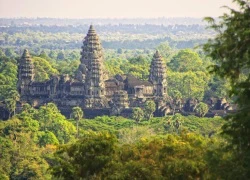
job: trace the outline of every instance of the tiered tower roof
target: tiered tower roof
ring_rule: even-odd
[[[21,78],[28,78],[33,79],[34,75],[34,65],[33,65],[31,57],[28,50],[26,49],[25,49],[19,63],[19,71]]]
[[[166,66],[158,50],[157,50],[153,57],[153,59],[151,63],[150,70],[150,72],[149,81],[153,83],[156,82],[161,82],[165,80],[166,78]]]
[[[95,84],[101,83],[97,80],[103,79],[101,78],[103,74],[103,65],[101,59],[100,60],[99,55],[97,51],[93,51],[92,55],[91,53],[91,58],[89,70],[89,77],[91,80],[92,78]]]
[[[87,69],[88,68],[90,67],[90,62],[92,57],[91,57],[93,52],[96,51],[98,55],[98,58],[102,61],[103,61],[103,57],[102,46],[99,38],[93,26],[94,25],[91,25],[88,31],[87,36],[84,38],[81,55],[81,63],[86,65]]]

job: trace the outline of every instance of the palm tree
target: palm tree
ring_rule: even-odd
[[[180,103],[182,97],[182,93],[181,95],[180,91],[176,90],[174,90],[173,95],[173,108],[174,106],[173,112],[173,116],[175,113],[176,107],[178,103]]]
[[[155,112],[156,108],[155,102],[151,100],[149,102],[148,100],[145,104],[144,109],[145,107],[145,113],[144,111],[146,119],[149,120],[153,117],[153,113]]]
[[[77,139],[79,136],[79,121],[83,116],[84,114],[81,108],[79,107],[74,107],[72,110],[72,114],[75,121],[76,119],[77,131]]]

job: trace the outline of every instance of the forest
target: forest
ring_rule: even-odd
[[[186,116],[176,113],[162,117],[152,117],[154,107],[134,110],[131,119],[118,116],[99,116],[93,119],[84,118],[84,111],[78,107],[73,107],[72,118],[66,118],[52,102],[36,109],[25,103],[21,112],[15,113],[16,103],[20,97],[16,90],[18,61],[24,48],[28,48],[31,53],[36,75],[35,81],[43,81],[55,74],[69,74],[72,78],[79,65],[81,43],[88,26],[73,20],[63,21],[56,19],[0,19],[0,105],[5,104],[11,113],[9,119],[5,121],[0,120],[0,179],[6,180],[11,179],[17,180],[24,179],[53,179],[57,180],[70,179],[244,179],[250,179],[250,81],[250,32],[249,28],[250,20],[250,7],[248,1],[242,0],[234,0],[239,7],[239,11],[231,10],[218,19],[205,18],[207,25],[188,19],[189,24],[171,24],[157,23],[169,21],[161,19],[151,24],[138,23],[134,24],[123,24],[97,25],[96,29],[100,34],[104,48],[105,59],[104,63],[110,77],[117,74],[131,74],[141,79],[147,80],[149,73],[149,67],[155,49],[159,50],[167,66],[168,95],[174,98],[195,98],[202,101],[212,97],[225,98],[230,102],[237,104],[237,112],[223,117],[216,116],[212,118],[203,117],[203,113],[199,116]],[[56,26],[54,22],[59,22],[60,26]]]

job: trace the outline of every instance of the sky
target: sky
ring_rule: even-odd
[[[0,17],[3,18],[25,17],[32,18],[40,17],[63,18],[147,18],[170,17],[194,17],[198,18],[208,16],[216,17],[221,15],[227,10],[220,7],[226,5],[235,9],[236,5],[232,3],[232,0],[0,0]]]

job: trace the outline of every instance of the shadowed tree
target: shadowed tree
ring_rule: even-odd
[[[250,7],[249,0],[234,0],[239,6],[238,10],[228,8],[230,12],[220,17],[219,22],[210,17],[204,19],[210,24],[210,28],[216,31],[217,35],[214,39],[210,39],[204,46],[204,50],[215,62],[213,66],[211,66],[211,71],[223,78],[231,81],[231,89],[230,95],[236,97],[236,102],[238,105],[238,112],[225,118],[229,120],[223,128],[223,132],[229,135],[232,139],[231,149],[236,154],[235,163],[239,163],[238,166],[241,165],[246,169],[242,169],[240,175],[242,176],[236,179],[249,179],[246,177],[250,177],[250,126],[250,60]]]

